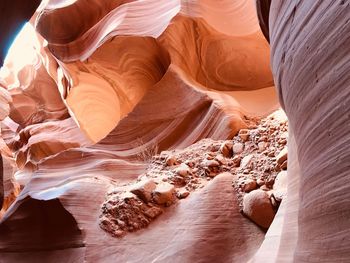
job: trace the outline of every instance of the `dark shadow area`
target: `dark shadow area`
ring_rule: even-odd
[[[5,252],[24,252],[45,251],[70,248],[84,247],[82,233],[77,224],[74,218],[62,205],[58,199],[51,200],[47,201],[31,199],[26,199],[17,207],[16,211],[3,221],[0,226],[0,253]]]
[[[269,35],[269,15],[271,3],[272,0],[256,0],[257,11],[257,15],[259,20],[259,24],[263,34],[268,42],[270,42]]]

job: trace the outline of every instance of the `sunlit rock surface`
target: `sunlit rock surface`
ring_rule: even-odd
[[[3,157],[4,204],[0,216],[0,256],[4,262],[246,262],[345,262],[349,261],[348,222],[347,160],[349,90],[347,74],[348,68],[350,7],[348,1],[272,1],[270,19],[265,18],[271,1],[259,1],[257,11],[255,1],[125,0],[75,0],[59,1],[47,0],[42,2],[23,32],[19,35],[0,72],[2,86],[8,90],[0,94],[1,139],[0,144]],[[123,189],[147,170],[149,157],[164,150],[183,149],[204,138],[219,140],[231,139],[239,130],[252,127],[252,120],[265,116],[279,108],[278,97],[290,120],[288,155],[288,192],[264,240],[264,232],[239,212],[238,200],[231,186],[232,176],[225,174],[216,177],[204,187],[172,207],[148,227],[120,238],[113,237],[99,227],[100,210],[108,192],[114,189]],[[16,8],[15,2],[4,4]],[[276,96],[274,81],[279,92]]]

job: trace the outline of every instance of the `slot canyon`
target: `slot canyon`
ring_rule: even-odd
[[[0,263],[25,262],[40,263],[179,262],[238,262],[318,262],[331,263],[350,262],[350,149],[350,38],[350,0],[217,0],[1,0],[0,5],[0,152]]]

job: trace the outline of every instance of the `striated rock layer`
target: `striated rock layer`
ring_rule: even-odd
[[[0,215],[0,260],[4,262],[209,262],[292,262],[349,262],[348,222],[349,212],[347,179],[349,131],[348,127],[349,85],[348,70],[350,2],[346,1],[260,1],[230,0],[219,1],[158,0],[136,1],[45,0],[38,8],[10,51],[1,70],[0,115],[2,121],[0,146],[4,161],[0,196],[4,203]],[[253,120],[267,115],[279,107],[275,93],[274,80],[276,84],[280,102],[289,117],[288,184],[287,193],[264,240],[264,232],[240,213],[240,202],[231,186],[234,176],[226,173],[217,176],[204,187],[180,202],[170,207],[147,227],[118,239],[105,232],[99,225],[101,212],[107,193],[125,187],[146,171],[150,157],[164,150],[183,149],[204,138],[219,140],[231,139],[236,133],[244,141],[248,135],[245,128],[253,128]],[[19,27],[18,21],[28,20],[40,1],[27,0],[18,13],[19,1],[3,1],[0,6],[6,8],[11,19],[1,21],[1,29],[7,30],[1,43],[3,52],[11,36]],[[281,169],[287,168],[286,154],[273,156]],[[261,221],[248,209],[245,213],[265,227],[271,222]],[[168,204],[161,199],[162,189],[156,191],[158,205]],[[252,182],[245,181],[244,191],[250,187]]]
[[[1,71],[1,77],[12,98],[9,114],[2,124],[3,154],[17,170],[14,176],[22,190],[0,219],[0,258],[6,262],[63,262],[119,262],[170,261],[175,262],[216,260],[241,262],[253,256],[263,239],[263,231],[240,213],[239,202],[231,185],[233,174],[219,175],[205,187],[182,202],[172,206],[146,228],[117,240],[99,227],[101,210],[107,193],[133,182],[146,171],[150,157],[164,150],[183,149],[204,138],[229,139],[241,129],[253,126],[252,119],[267,115],[278,108],[269,61],[269,46],[259,28],[254,2],[238,1],[224,1],[219,5],[211,1],[79,1],[44,1],[16,42],[17,49],[26,52],[27,63],[18,57],[19,51],[11,50]],[[156,188],[157,205],[166,205],[165,190]],[[27,36],[32,38],[21,46],[20,40]],[[120,215],[126,204],[120,203]],[[223,16],[230,24],[222,23]]]
[[[289,174],[288,200],[284,208],[284,219],[280,227],[280,239],[270,238],[279,248],[273,259],[278,262],[290,262],[291,258],[296,262],[346,262],[350,260],[349,241],[349,171],[348,167],[350,158],[347,143],[350,139],[349,118],[350,79],[348,73],[350,66],[349,58],[350,46],[350,1],[272,1],[270,13],[270,35],[272,55],[272,67],[281,102],[289,118],[289,123],[293,138],[291,146],[293,159],[289,159],[294,174]],[[266,257],[271,257],[264,252]]]

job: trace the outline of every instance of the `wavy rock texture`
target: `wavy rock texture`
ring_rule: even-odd
[[[346,1],[323,2],[293,1],[287,3],[272,1],[270,16],[270,31],[272,55],[272,67],[281,102],[289,118],[290,131],[288,167],[288,198],[279,211],[274,222],[266,236],[264,243],[254,258],[256,262],[289,262],[293,260],[297,262],[348,262],[350,257],[348,246],[349,227],[348,178],[348,165],[349,155],[345,145],[349,138],[348,122],[349,94],[348,84],[350,80],[346,73],[349,69],[349,35],[350,4]],[[272,254],[266,252],[271,247],[279,248]]]
[[[251,14],[246,18],[250,23],[236,22],[239,29],[227,32],[227,27],[218,22],[218,16],[223,15],[212,4],[187,2],[181,4],[177,1],[150,1],[146,3],[135,1],[122,4],[111,1],[89,3],[88,14],[77,23],[73,20],[66,19],[64,24],[54,22],[65,17],[74,17],[87,1],[78,1],[64,8],[55,10],[44,10],[37,18],[37,29],[48,41],[48,48],[59,60],[61,74],[51,73],[60,88],[62,95],[81,128],[92,141],[96,142],[106,136],[121,119],[127,115],[150,89],[161,80],[168,68],[172,68],[185,81],[206,92],[220,90],[227,92],[257,90],[274,86],[269,66],[269,48],[258,28],[254,5],[224,2],[231,15],[242,13]],[[269,111],[274,102],[269,102],[264,110]],[[273,101],[273,89],[267,92]],[[249,113],[257,113],[254,109],[248,108]],[[194,13],[195,17],[183,16]],[[225,98],[217,99],[218,103]],[[128,35],[123,38],[118,35]],[[227,58],[226,53],[232,54]],[[178,13],[182,7],[184,11]],[[95,124],[104,121],[99,125]]]
[[[151,152],[186,147],[203,138],[226,139],[233,136],[240,129],[250,126],[249,118],[267,115],[278,107],[269,62],[269,46],[259,28],[254,3],[243,1],[224,1],[220,7],[211,1],[89,1],[80,0],[63,2],[45,1],[31,20],[40,35],[32,31],[32,48],[21,46],[31,55],[26,66],[16,62],[15,56],[8,58],[2,71],[2,78],[11,95],[9,117],[4,120],[2,129],[3,151],[17,170],[15,177],[23,189],[2,217],[0,227],[0,257],[7,262],[21,261],[36,262],[44,259],[48,262],[115,262],[116,258],[133,262],[150,261],[161,262],[170,260],[174,262],[215,260],[220,257],[224,262],[233,260],[240,262],[252,256],[262,242],[263,232],[240,214],[231,185],[232,176],[219,176],[205,188],[165,214],[149,228],[117,240],[103,231],[98,224],[100,209],[106,194],[113,187],[120,187],[134,180],[145,171],[148,163],[144,161]],[[222,22],[222,17],[227,18],[230,24]],[[137,245],[139,253],[133,252]]]
[[[254,1],[187,1],[171,0],[123,1],[119,0],[97,1],[78,0],[74,1],[44,1],[30,21],[35,27],[33,48],[28,49],[32,59],[25,65],[17,67],[14,58],[8,58],[2,71],[2,85],[8,89],[12,100],[4,94],[1,149],[7,166],[19,171],[4,169],[5,184],[5,204],[0,224],[0,255],[3,262],[113,262],[117,260],[134,262],[197,261],[243,262],[251,259],[257,262],[345,262],[349,260],[348,224],[349,212],[347,179],[349,130],[346,124],[349,120],[348,62],[350,5],[347,1],[272,1],[268,31],[266,15],[270,1],[260,1],[259,10],[261,32]],[[265,39],[270,31],[272,67],[281,103],[289,118],[291,128],[288,163],[289,182],[288,193],[263,243],[264,233],[239,213],[228,176],[219,176],[202,189],[170,210],[148,228],[120,239],[111,237],[98,227],[98,217],[107,192],[114,187],[122,187],[142,174],[147,167],[146,156],[157,151],[186,147],[203,138],[226,139],[250,125],[248,118],[267,115],[278,107],[270,65],[270,47]],[[18,190],[17,183],[23,188],[15,200]]]
[[[350,3],[346,1],[326,1],[320,2],[298,1],[283,2],[272,1],[270,19],[271,25],[270,29],[272,56],[272,66],[281,102],[289,118],[289,123],[294,135],[296,153],[298,161],[295,169],[297,177],[290,180],[289,192],[293,190],[291,201],[287,202],[285,211],[291,214],[285,217],[277,261],[288,261],[289,251],[294,251],[293,257],[296,262],[346,262],[350,259],[349,248],[349,193],[348,174],[349,152],[346,145],[349,140],[349,114],[349,87],[350,80],[347,73],[349,69],[350,33],[349,27],[350,15]],[[291,228],[296,231],[290,232]]]

